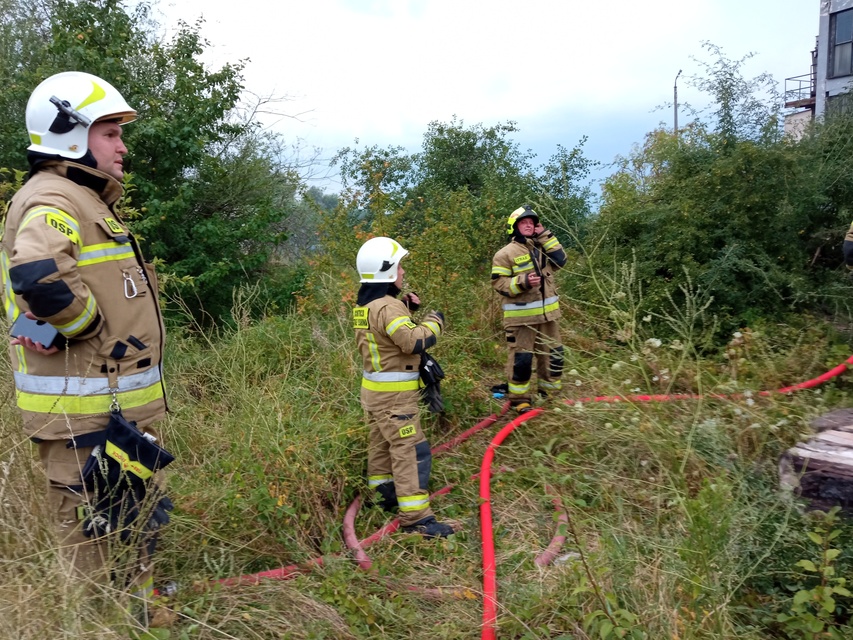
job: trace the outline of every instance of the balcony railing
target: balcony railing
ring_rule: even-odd
[[[785,107],[791,108],[811,106],[815,104],[816,89],[815,74],[810,73],[785,79],[785,89],[784,93]]]

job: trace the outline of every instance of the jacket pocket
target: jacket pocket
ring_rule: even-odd
[[[120,371],[126,373],[141,367],[151,366],[151,345],[132,335],[122,338],[113,336],[105,337],[98,351],[98,356],[108,363],[117,363]]]

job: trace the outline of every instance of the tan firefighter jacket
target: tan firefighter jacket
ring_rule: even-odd
[[[421,324],[415,324],[410,317],[410,312],[403,302],[388,294],[352,310],[357,343],[363,362],[363,373],[361,389],[361,402],[365,410],[372,411],[410,405],[416,407],[418,395],[420,354],[434,344],[443,327],[442,319],[433,312],[428,313]]]
[[[28,436],[44,439],[60,439],[105,428],[114,391],[125,417],[143,427],[165,416],[166,406],[162,374],[163,324],[158,302],[157,283],[153,268],[143,261],[137,243],[113,209],[122,192],[121,184],[109,175],[72,162],[47,162],[11,200],[0,249],[5,309],[9,323],[26,310],[55,327],[67,340],[67,348],[47,357],[16,345],[10,347],[18,408],[23,412],[24,429]]]
[[[559,319],[561,315],[554,279],[554,272],[566,263],[566,255],[559,241],[551,232],[546,230],[534,238],[529,238],[525,244],[514,239],[496,253],[493,259],[491,275],[492,287],[502,296],[503,326],[507,327],[534,324]],[[526,275],[535,273],[542,277],[541,286],[533,290],[527,286]]]

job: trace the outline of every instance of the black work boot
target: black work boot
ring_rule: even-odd
[[[455,533],[454,529],[449,525],[444,523],[438,522],[434,516],[428,516],[411,525],[403,527],[403,531],[407,533],[417,533],[421,535],[425,538],[433,538],[438,537],[445,538]]]

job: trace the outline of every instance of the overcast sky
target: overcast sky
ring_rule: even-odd
[[[521,131],[512,139],[537,154],[535,162],[545,163],[561,144],[570,149],[586,134],[585,155],[606,164],[627,153],[661,122],[673,126],[672,102],[675,75],[682,69],[678,84],[678,102],[700,103],[702,98],[688,86],[688,77],[702,71],[695,59],[712,61],[701,45],[705,40],[721,47],[729,58],[738,59],[751,52],[757,54],[744,67],[747,78],[768,71],[782,86],[785,78],[808,73],[818,29],[819,0],[350,0],[161,0],[159,20],[165,29],[173,29],[179,18],[191,23],[203,16],[202,34],[211,42],[205,60],[214,67],[246,57],[245,87],[256,94],[289,97],[280,109],[299,118],[282,118],[273,126],[290,140],[301,139],[308,145],[322,148],[325,158],[344,146],[400,145],[417,152],[430,121],[448,122],[454,115],[468,125],[515,121]],[[339,185],[330,181],[325,187],[335,191]]]

